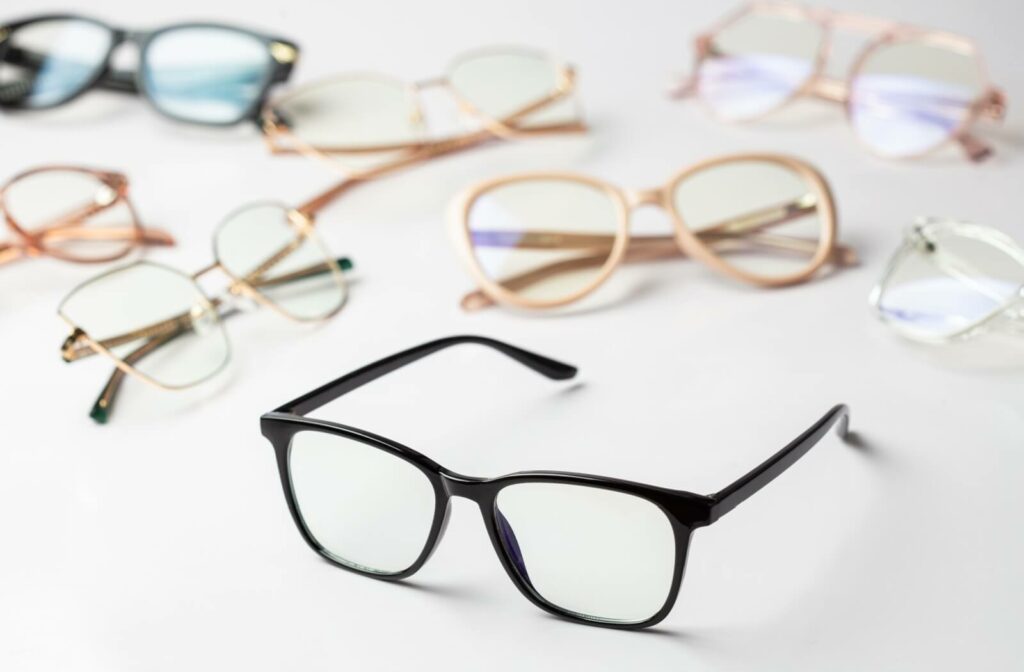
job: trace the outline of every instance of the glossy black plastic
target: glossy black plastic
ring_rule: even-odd
[[[259,114],[270,90],[274,85],[288,80],[299,52],[299,46],[287,39],[272,36],[231,25],[201,22],[192,22],[169,25],[153,31],[130,31],[110,25],[96,19],[71,13],[60,13],[35,16],[0,25],[0,63],[7,61],[25,65],[41,57],[12,47],[10,38],[21,28],[44,21],[73,20],[92,24],[107,30],[111,37],[111,45],[95,75],[69,94],[47,105],[27,105],[0,100],[0,108],[11,110],[44,110],[65,105],[93,88],[143,95],[162,116],[179,121],[210,126],[231,126],[244,121],[258,122]],[[238,118],[221,122],[202,121],[169,113],[154,101],[147,90],[143,71],[149,46],[155,38],[168,32],[186,28],[216,28],[250,36],[264,43],[268,53],[267,66],[258,96]],[[124,43],[133,43],[139,48],[140,68],[134,72],[113,69],[111,62],[113,53]],[[283,45],[292,57],[283,61],[272,57],[273,45]]]
[[[840,435],[847,436],[849,410],[839,404],[791,443],[732,484],[709,496],[617,479],[578,473],[542,471],[521,472],[495,478],[480,478],[451,471],[413,449],[379,435],[342,424],[304,417],[310,412],[367,383],[440,350],[460,344],[476,344],[494,349],[552,380],[565,380],[575,377],[576,368],[489,338],[477,336],[456,336],[433,341],[380,360],[310,392],[261,417],[261,431],[275,448],[278,470],[289,510],[299,531],[309,546],[328,561],[345,569],[378,579],[395,580],[413,575],[426,562],[442,537],[452,496],[468,498],[479,506],[488,535],[505,571],[523,595],[543,610],[571,620],[614,628],[637,629],[654,625],[667,616],[675,603],[683,577],[691,534],[695,529],[709,525],[790,467],[838,423]],[[606,489],[633,495],[656,505],[672,524],[676,545],[675,567],[670,591],[662,608],[646,620],[637,622],[606,621],[570,612],[548,602],[533,588],[513,533],[494,504],[498,494],[504,487],[525,482],[560,483]],[[387,452],[415,466],[431,481],[436,501],[432,526],[426,543],[417,560],[405,570],[391,574],[372,573],[342,562],[326,550],[314,537],[304,524],[291,483],[288,454],[293,436],[306,430],[341,436]]]

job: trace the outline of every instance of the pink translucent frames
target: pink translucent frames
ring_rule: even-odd
[[[112,261],[123,257],[133,250],[148,245],[173,245],[173,238],[164,231],[142,227],[128,195],[128,179],[119,173],[75,167],[54,166],[37,168],[19,174],[0,188],[0,211],[13,236],[10,241],[0,243],[0,265],[26,257],[49,256],[66,261],[81,263],[99,263]]]
[[[889,158],[906,158],[924,155],[953,142],[959,143],[972,160],[978,161],[990,155],[992,149],[970,131],[980,118],[1002,119],[1005,112],[1005,97],[991,82],[975,43],[957,35],[898,24],[876,18],[805,7],[785,2],[755,2],[697,38],[695,74],[674,91],[675,95],[695,94],[720,119],[736,122],[758,120],[804,95],[844,104],[848,119],[860,141],[874,153]],[[826,73],[838,32],[869,36],[866,44],[854,60],[845,78],[835,78]]]

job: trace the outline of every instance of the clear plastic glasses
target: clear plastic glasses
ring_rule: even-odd
[[[989,329],[1009,327],[1018,333],[1024,332],[1024,248],[1004,234],[990,227],[944,219],[922,219],[909,229],[902,244],[890,261],[884,276],[872,292],[870,302],[877,316],[905,337],[924,342],[943,343],[973,336]]]
[[[844,104],[848,120],[860,141],[875,154],[890,158],[919,157],[952,142],[959,143],[971,159],[980,160],[991,154],[991,147],[971,133],[979,118],[1002,119],[1006,103],[1002,92],[992,85],[976,44],[965,38],[949,33],[918,28],[871,17],[806,7],[788,2],[754,2],[697,38],[695,74],[674,91],[678,95],[695,94],[717,117],[725,121],[744,122],[762,118],[804,95]],[[869,35],[869,40],[854,61],[845,79],[836,79],[826,73],[836,31]]]
[[[347,295],[343,272],[352,266],[348,259],[335,259],[316,235],[308,219],[296,211],[276,204],[254,204],[235,212],[222,223],[214,235],[215,262],[192,275],[152,262],[140,262],[102,274],[78,286],[60,303],[59,314],[73,330],[61,349],[65,360],[71,362],[99,353],[111,359],[116,367],[90,414],[99,423],[108,419],[125,373],[163,389],[180,389],[199,384],[218,373],[228,362],[230,349],[222,320],[240,311],[238,300],[246,299],[269,308],[292,321],[307,322],[325,320],[340,311]],[[198,286],[197,278],[218,269],[230,279],[226,293],[210,297]]]
[[[733,155],[704,161],[681,171],[665,185],[651,190],[625,191],[595,178],[565,173],[534,173],[498,178],[472,187],[453,204],[451,221],[455,240],[480,288],[463,297],[462,307],[471,311],[498,303],[524,309],[554,308],[578,301],[598,288],[621,263],[683,257],[699,260],[724,275],[759,286],[779,287],[809,280],[829,261],[843,266],[857,261],[851,249],[838,244],[835,206],[826,180],[812,167],[799,159],[778,155]],[[645,205],[659,206],[669,213],[675,228],[670,235],[630,236],[629,223],[630,210]]]
[[[0,242],[0,265],[24,258],[46,256],[74,263],[103,263],[123,258],[134,250],[150,245],[165,246],[174,244],[173,238],[162,230],[143,227],[129,197],[128,178],[121,173],[70,166],[45,166],[22,172],[0,187],[0,212],[13,236],[10,242]]]

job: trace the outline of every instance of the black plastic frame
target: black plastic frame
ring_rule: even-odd
[[[780,475],[808,451],[835,425],[844,439],[848,434],[849,408],[838,404],[783,449],[730,485],[712,495],[702,495],[624,480],[572,472],[540,471],[520,472],[495,478],[481,478],[458,473],[444,467],[411,448],[374,433],[338,423],[304,417],[308,413],[367,383],[438,351],[460,344],[477,344],[497,350],[551,380],[573,379],[576,368],[486,337],[476,336],[455,336],[426,343],[375,362],[312,391],[261,417],[261,431],[274,447],[281,482],[291,516],[305,542],[330,563],[356,573],[384,580],[399,580],[413,575],[428,560],[442,537],[448,519],[451,497],[467,497],[479,506],[491,543],[507,575],[526,598],[547,612],[576,621],[621,629],[641,629],[663,621],[675,604],[683,578],[691,534],[697,528],[709,525]],[[518,570],[512,553],[503,540],[496,503],[497,494],[508,485],[531,482],[568,484],[606,489],[636,496],[657,506],[666,516],[674,531],[676,546],[675,566],[670,591],[663,606],[647,620],[635,622],[603,621],[560,608],[544,599],[531,585],[528,576]],[[430,533],[418,558],[405,570],[389,574],[371,572],[344,562],[325,549],[305,526],[291,483],[289,456],[292,437],[305,430],[341,436],[390,453],[419,469],[432,484],[435,495],[435,509]]]
[[[162,116],[179,122],[218,127],[233,126],[245,121],[259,122],[260,113],[273,86],[289,79],[300,50],[298,45],[290,40],[232,25],[212,22],[187,22],[168,25],[152,31],[131,31],[116,27],[91,17],[70,13],[56,13],[34,16],[0,25],[0,33],[7,31],[6,39],[0,40],[0,63],[4,59],[10,47],[10,36],[22,27],[43,21],[62,20],[73,20],[91,23],[108,31],[111,36],[111,45],[93,77],[79,88],[56,102],[46,105],[25,105],[0,103],[0,109],[32,111],[50,109],[68,104],[94,88],[141,95]],[[172,114],[161,108],[147,91],[143,74],[148,48],[155,38],[171,31],[186,28],[217,28],[250,36],[262,42],[266,48],[267,66],[260,93],[249,107],[236,119],[224,122],[204,122]],[[111,59],[115,51],[125,43],[135,43],[139,50],[139,68],[133,72],[112,69]],[[273,57],[271,47],[278,42],[294,51],[296,58],[289,62],[280,62]]]

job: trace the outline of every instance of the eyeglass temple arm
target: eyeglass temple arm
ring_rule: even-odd
[[[98,342],[99,347],[110,348],[142,338],[150,338],[147,342],[126,355],[123,361],[130,366],[178,338],[192,331],[193,327],[190,315],[183,314],[130,333],[116,336]],[[115,368],[90,411],[90,417],[100,424],[105,424],[109,419],[126,374],[122,368]],[[99,353],[81,330],[76,330],[66,340],[62,348],[62,356],[67,363]],[[271,287],[314,276],[326,272],[322,264],[273,278],[252,283],[254,287]],[[352,270],[352,262],[346,257],[336,260],[343,270]],[[221,320],[237,314],[238,310],[229,310],[219,314]],[[210,302],[218,309],[222,303],[222,299],[215,299]]]
[[[385,358],[339,378],[293,400],[278,408],[276,412],[304,415],[360,387],[436,352],[458,345],[473,344],[489,347],[515,360],[534,371],[552,380],[565,380],[573,378],[578,370],[574,367],[487,337],[471,335],[462,335],[435,340]]]
[[[714,522],[774,480],[792,466],[822,439],[833,426],[837,426],[839,435],[845,442],[853,444],[855,436],[849,429],[850,410],[846,405],[840,404],[834,407],[819,420],[789,444],[761,464],[727,487],[709,496],[712,501],[710,516],[710,522]]]

